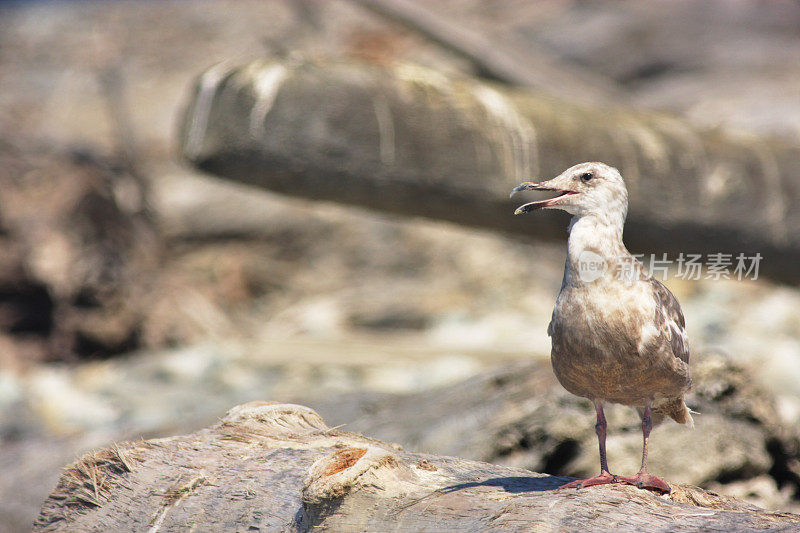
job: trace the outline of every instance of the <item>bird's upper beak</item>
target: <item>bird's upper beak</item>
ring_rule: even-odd
[[[514,214],[517,215],[533,211],[538,209],[556,207],[559,199],[574,194],[578,194],[577,191],[566,190],[553,186],[553,180],[542,182],[524,182],[513,188],[510,194],[511,197],[518,192],[526,190],[554,191],[560,194],[550,199],[526,203],[515,210]]]

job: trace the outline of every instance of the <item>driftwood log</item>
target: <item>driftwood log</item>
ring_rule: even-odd
[[[345,428],[416,450],[512,466],[555,475],[585,477],[597,474],[598,460],[594,410],[589,401],[569,394],[555,379],[549,361],[527,361],[501,366],[459,383],[409,394],[353,394],[311,404],[331,424],[346,424]],[[709,488],[721,483],[747,482],[757,478],[772,480],[776,487],[788,489],[800,499],[800,471],[797,467],[800,448],[800,431],[781,422],[772,394],[752,381],[751,371],[720,356],[697,353],[692,368],[695,385],[685,400],[695,414],[695,430],[668,421],[657,426],[650,440],[649,463],[653,472],[669,479]],[[609,421],[609,462],[613,472],[626,475],[635,473],[639,467],[641,448],[640,419],[632,408],[609,406],[606,413]]]
[[[384,68],[367,64],[292,61],[258,62],[242,66],[217,65],[200,76],[187,107],[182,127],[181,152],[194,166],[219,176],[300,197],[346,203],[394,213],[445,220],[467,225],[549,239],[564,239],[565,219],[560,216],[512,217],[516,203],[508,199],[509,190],[524,178],[553,176],[576,162],[599,159],[622,169],[632,198],[625,242],[634,252],[701,253],[762,254],[761,273],[786,282],[797,283],[796,267],[800,259],[800,148],[774,139],[699,129],[678,118],[647,112],[570,105],[556,98],[472,81],[451,79],[439,73],[407,65]]]
[[[217,425],[190,435],[121,444],[86,455],[65,470],[55,490],[44,503],[33,530],[42,531],[362,531],[606,530],[612,528],[618,531],[665,530],[676,531],[791,530],[800,527],[800,515],[768,511],[694,487],[675,485],[671,495],[662,496],[627,486],[609,486],[577,491],[557,489],[569,479],[456,458],[406,452],[401,447],[328,427],[317,413],[304,406],[267,402],[254,402],[233,408]]]

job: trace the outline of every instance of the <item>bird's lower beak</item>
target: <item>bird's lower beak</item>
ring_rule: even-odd
[[[558,189],[548,185],[548,182],[524,182],[512,189],[509,197],[513,197],[518,192],[528,190],[555,191],[560,193],[553,198],[545,200],[532,202],[523,205],[516,209],[514,213],[516,215],[525,213],[544,208],[555,207],[559,198],[578,193],[575,191],[571,191]]]

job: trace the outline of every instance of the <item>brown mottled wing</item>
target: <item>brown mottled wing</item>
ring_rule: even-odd
[[[657,303],[658,302],[656,314],[659,325],[664,328],[665,336],[669,339],[672,351],[674,355],[683,361],[688,364],[689,360],[689,352],[688,337],[686,333],[684,317],[678,301],[674,295],[660,282],[651,278],[650,280]]]

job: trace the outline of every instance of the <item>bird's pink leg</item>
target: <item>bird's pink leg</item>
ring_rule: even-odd
[[[663,480],[648,473],[646,465],[647,459],[649,435],[652,429],[651,410],[649,403],[645,408],[642,420],[643,444],[643,449],[641,469],[636,476],[630,477],[618,477],[619,482],[630,484],[640,488],[648,489],[667,493],[671,492],[670,486]]]
[[[607,462],[606,449],[606,435],[607,423],[604,414],[602,403],[595,401],[597,420],[595,428],[599,444],[601,471],[600,475],[585,479],[573,481],[562,486],[559,488],[581,488],[612,483],[616,482],[616,476],[610,474]]]

